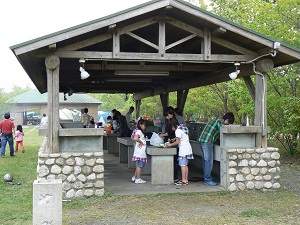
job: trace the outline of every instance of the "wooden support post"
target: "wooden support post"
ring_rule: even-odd
[[[266,101],[267,85],[265,81],[263,80],[266,78],[260,75],[256,75],[256,79],[255,98],[255,116],[254,125],[264,127],[264,129],[262,129],[263,135],[261,134],[257,134],[256,137],[256,147],[267,147],[267,136],[266,129],[267,125],[266,116]]]
[[[205,27],[204,32],[204,51],[203,60],[211,60],[211,33],[209,28],[207,27]]]
[[[48,111],[48,133],[47,144],[46,149],[47,153],[59,153],[59,136],[58,132],[59,128],[59,69],[60,61],[59,57],[53,54],[46,57],[45,62],[46,67],[47,71],[47,83],[48,99],[48,103],[47,107]]]
[[[250,77],[251,76],[246,76],[248,77],[243,77],[243,79],[248,89],[253,101],[255,101],[255,88],[253,83]]]
[[[180,107],[182,103],[181,104],[182,100],[183,90],[177,90],[177,106],[176,107],[180,110],[182,110]]]
[[[113,51],[112,49],[113,54],[112,57],[115,58],[119,58],[120,48],[120,36],[117,30],[114,30],[113,35]]]
[[[169,92],[165,92],[167,93],[160,94],[160,97],[163,111],[164,113],[165,108],[169,106]]]
[[[161,56],[164,56],[165,52],[165,48],[166,44],[165,37],[166,36],[165,33],[165,22],[164,20],[160,20],[159,23],[159,54],[160,52]]]
[[[186,101],[188,95],[189,89],[185,89],[187,90],[178,90],[177,93],[177,108],[179,108],[179,109],[183,114],[184,112],[184,108]]]
[[[141,99],[135,101],[135,105],[136,117],[134,118],[138,119],[140,117],[140,113]]]

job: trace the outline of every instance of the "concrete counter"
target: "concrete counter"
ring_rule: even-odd
[[[69,129],[59,129],[59,136],[60,152],[92,152],[103,151],[103,138],[104,130],[101,128],[71,128]]]
[[[117,137],[117,141],[119,144],[119,159],[120,163],[128,163],[128,168],[134,168],[136,167],[135,162],[131,162],[133,161],[131,160],[134,152],[134,141],[129,137]]]
[[[81,137],[86,136],[103,136],[104,134],[104,129],[102,128],[65,128],[63,129],[59,129],[59,136],[61,137],[74,136],[72,137],[79,136]]]
[[[175,148],[159,148],[154,146],[151,146],[147,147],[147,152],[151,157],[151,184],[156,185],[173,185],[174,183],[174,155],[176,155],[177,149]]]
[[[225,148],[254,148],[256,145],[256,136],[257,134],[261,134],[262,131],[260,126],[251,126],[231,125],[223,125],[220,130],[220,144],[222,149]]]
[[[132,168],[136,168],[136,163],[132,161],[132,159],[134,151],[134,141],[130,138],[132,137],[117,137],[117,141],[119,145],[119,159],[120,163],[127,163],[129,169]],[[151,158],[148,154],[147,157],[148,162],[145,166],[142,171],[143,174],[151,174]],[[147,140],[147,146],[149,146],[149,141],[151,140]]]
[[[111,154],[119,154],[119,148],[117,140],[118,137],[120,137],[120,133],[113,133],[107,134],[109,133],[104,133],[104,137],[103,135],[104,141],[104,149],[108,150],[108,153]]]
[[[119,137],[117,138],[117,142],[118,142],[124,145],[134,145],[134,141],[130,138],[132,137]]]
[[[156,156],[165,156],[172,155],[170,156],[176,155],[177,151],[177,149],[175,148],[161,148],[154,146],[149,146],[147,149],[147,154]]]
[[[222,126],[222,133],[233,133],[237,134],[248,133],[261,133],[261,131],[262,131],[260,126],[249,126],[233,125],[224,125],[226,126]]]

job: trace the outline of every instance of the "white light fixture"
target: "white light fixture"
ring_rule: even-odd
[[[273,45],[273,49],[275,50],[279,50],[281,46],[281,43],[279,42],[274,42]]]
[[[236,67],[236,71],[229,74],[229,77],[233,80],[235,80],[240,72],[240,70],[238,70],[238,65],[239,67],[240,63],[234,63],[234,64]]]
[[[115,71],[115,75],[120,76],[169,76],[169,72],[165,71]]]
[[[85,71],[84,67],[85,59],[79,59],[79,62],[81,65],[79,69],[79,71],[82,73],[80,75],[82,80],[86,79],[91,76],[90,75],[89,73]]]
[[[127,78],[129,79],[123,78],[108,78],[104,80],[107,82],[118,82],[133,83],[148,83],[152,81],[152,79],[147,79],[143,78],[141,79],[135,78],[137,79],[131,78]]]
[[[229,74],[229,77],[233,80],[235,80],[240,72],[240,70],[236,70],[236,71]]]
[[[80,75],[82,80],[86,79],[91,75],[89,73],[84,70],[84,68],[80,67],[79,71],[82,73]]]

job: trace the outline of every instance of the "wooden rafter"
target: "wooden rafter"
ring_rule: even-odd
[[[227,48],[235,49],[233,50],[242,54],[253,55],[257,55],[257,53],[247,49],[235,44],[222,39],[214,36],[212,36],[211,39],[211,41]],[[185,30],[198,36],[202,38],[204,38],[204,31],[203,31],[185,23],[177,20],[170,17],[166,17],[166,22],[179,28]]]
[[[73,44],[60,48],[62,50],[78,50],[83,48],[89,46],[108,40],[112,38],[112,33],[110,32],[95,37],[84,40],[81,41],[74,44]],[[120,28],[115,27],[114,30],[117,30],[118,34],[121,35],[125,34],[132,31],[137,30],[141,28],[146,27],[155,23],[157,23],[157,21],[158,17],[154,17],[134,23],[124,27]]]
[[[197,36],[196,34],[192,34],[175,42],[165,47],[165,50],[171,49],[172,48],[191,39]]]
[[[130,32],[129,32],[127,33],[126,34],[136,39],[141,42],[146,44],[147,45],[152,47],[158,50],[159,48],[160,47],[147,40],[137,35]]]

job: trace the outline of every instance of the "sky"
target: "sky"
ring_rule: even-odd
[[[2,9],[0,15],[1,22],[0,51],[1,68],[0,83],[0,89],[2,89],[6,92],[11,92],[13,85],[24,88],[28,85],[33,88],[35,87],[9,47],[21,43],[61,30],[102,17],[106,16],[148,1],[150,0],[88,0],[84,1],[66,0],[54,0],[50,1],[40,0],[10,0],[8,1],[3,1],[1,5]]]

